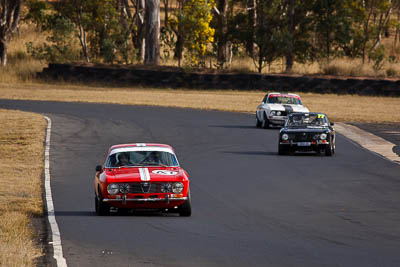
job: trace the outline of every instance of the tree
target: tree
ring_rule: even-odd
[[[393,4],[392,0],[388,0],[390,1],[383,1],[382,5],[380,6],[379,7],[381,12],[380,16],[379,23],[376,30],[377,34],[376,40],[372,48],[372,49],[376,49],[380,45],[382,33],[387,26],[391,15],[393,10]]]
[[[178,34],[178,42],[181,35],[181,41],[183,45],[190,54],[190,60],[191,64],[197,66],[205,64],[204,57],[207,49],[207,45],[214,42],[214,36],[215,30],[210,25],[212,18],[212,11],[215,5],[213,0],[186,0],[182,9],[176,17],[171,18],[170,25]]]
[[[281,1],[277,0],[257,0],[256,6],[257,18],[255,32],[255,37],[254,41],[255,47],[253,56],[253,60],[259,73],[261,73],[263,68],[267,65],[270,66],[271,63],[278,58],[283,56],[286,46],[286,38],[282,23],[281,14],[283,13],[284,7]]]
[[[294,21],[295,11],[295,5],[294,0],[289,0],[289,8],[288,12],[289,16],[289,31],[288,29],[289,35],[287,48],[286,59],[286,72],[291,72],[293,67],[294,60],[293,51],[293,41],[295,29]]]
[[[21,0],[2,0],[0,4],[0,62],[1,66],[6,66],[7,62],[7,54],[8,44],[10,40],[12,35],[17,29],[20,17]]]
[[[227,32],[228,34],[227,18],[228,0],[218,0],[217,3],[217,14],[218,24],[217,37],[218,47],[217,54],[218,62],[219,66],[223,67],[226,63],[227,59],[227,41],[228,43]]]
[[[133,46],[129,44],[130,30],[126,23],[121,17],[124,5],[120,1],[114,0],[60,0],[54,3],[55,15],[66,19],[72,22],[76,29],[76,37],[78,37],[82,52],[82,57],[88,62],[92,60],[98,61],[102,60],[108,63],[113,63],[116,59],[125,61],[127,63],[133,51]]]
[[[257,20],[257,15],[256,10],[257,4],[257,0],[247,0],[248,20],[248,29],[247,27],[248,32],[248,36],[246,39],[246,49],[250,56],[251,57],[255,56],[254,55],[254,47],[255,31]]]
[[[159,65],[160,57],[160,43],[159,38],[160,40],[160,0],[146,0],[145,19],[146,29],[146,33],[145,44],[146,42],[145,51],[145,64]]]
[[[95,1],[77,0],[59,0],[54,6],[56,11],[56,15],[67,19],[75,25],[77,29],[77,35],[82,50],[82,54],[84,58],[87,62],[90,62],[90,58],[88,44],[88,35],[90,30],[92,26],[92,17],[95,12],[93,12],[93,9],[96,5]]]
[[[123,9],[122,12],[127,22],[125,23],[129,25],[127,28],[131,35],[133,45],[137,50],[136,57],[139,62],[144,62],[145,54],[145,0],[131,0],[132,5],[135,13],[132,13],[128,0],[122,0]]]
[[[315,2],[313,9],[314,19],[314,30],[317,42],[316,45],[319,49],[318,57],[322,58],[325,57],[328,64],[332,55],[335,55],[335,51],[331,50],[340,46],[340,42],[348,43],[351,39],[350,33],[351,21],[346,5],[346,1],[340,0],[319,0]]]

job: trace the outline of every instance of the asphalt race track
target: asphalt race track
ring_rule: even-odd
[[[337,153],[332,157],[307,154],[284,156],[277,156],[278,129],[265,130],[254,128],[254,115],[222,112],[149,107],[96,104],[17,101],[0,100],[0,108],[17,109],[41,113],[50,117],[53,123],[50,154],[52,189],[57,221],[60,228],[64,255],[69,266],[320,266],[400,266],[400,167],[356,145],[339,135],[337,139]],[[97,217],[94,212],[93,178],[95,166],[103,163],[107,148],[115,143],[157,142],[171,144],[175,149],[181,164],[190,173],[193,215],[188,218],[159,213],[143,213]]]

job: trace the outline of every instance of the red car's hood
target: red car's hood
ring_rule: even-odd
[[[151,182],[174,181],[183,181],[185,178],[185,173],[181,168],[177,167],[161,167],[144,167],[118,168],[108,169],[106,170],[107,180],[109,183],[118,182]]]

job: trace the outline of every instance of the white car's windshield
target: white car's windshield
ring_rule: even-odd
[[[326,114],[310,114],[304,113],[306,114],[294,114],[289,116],[286,125],[288,127],[324,127],[328,126],[328,121],[325,115]]]
[[[270,96],[268,99],[267,103],[274,104],[289,104],[302,105],[302,103],[300,99],[295,97],[290,96],[286,96],[283,95],[279,96]]]
[[[162,151],[120,151],[122,152],[117,152],[110,155],[107,159],[105,166],[108,167],[118,167],[147,166],[178,166],[177,160],[174,154],[168,152]]]

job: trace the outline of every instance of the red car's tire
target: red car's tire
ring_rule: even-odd
[[[178,212],[181,217],[182,216],[187,217],[191,216],[191,201],[190,190],[189,190],[188,194],[188,198],[180,207],[179,205]]]
[[[103,202],[103,199],[100,192],[99,191],[99,196],[95,196],[95,208],[96,214],[100,216],[104,216],[109,215],[110,208],[108,204]]]

